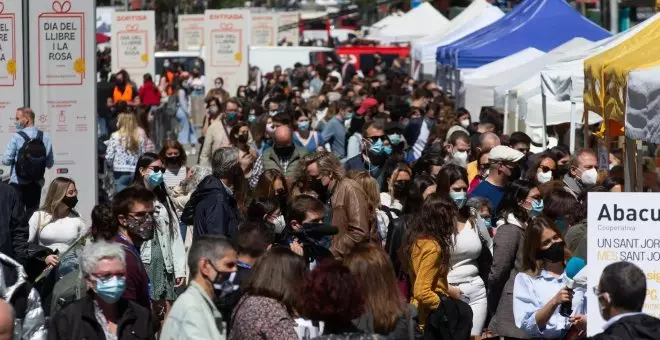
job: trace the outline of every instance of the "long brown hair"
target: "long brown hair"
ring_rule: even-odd
[[[528,224],[525,230],[522,262],[520,272],[524,272],[531,276],[537,276],[543,267],[544,261],[537,258],[537,254],[540,250],[541,246],[541,237],[544,229],[550,229],[555,232],[556,232],[563,242],[564,238],[561,232],[551,220],[540,215],[539,217],[533,218]],[[565,260],[570,257],[570,253],[565,246]]]
[[[57,177],[50,183],[46,197],[40,211],[46,212],[52,216],[50,223],[54,222],[60,219],[68,216],[71,211],[62,201],[67,194],[68,188],[72,183],[75,187],[75,182],[71,179],[64,177]]]
[[[279,179],[282,183],[285,189],[289,191],[286,178],[279,170],[275,169],[269,169],[264,171],[257,184],[252,196],[255,197],[275,197],[276,193],[273,188],[275,182]]]
[[[367,310],[373,314],[374,329],[376,333],[383,334],[389,334],[394,330],[398,322],[399,318],[407,312],[407,304],[404,303],[398,287],[394,269],[387,255],[382,248],[372,244],[366,244],[357,247],[349,254],[344,259],[344,264],[356,277],[366,297],[366,304]]]
[[[301,299],[300,292],[303,286],[305,271],[305,262],[303,257],[297,255],[287,248],[279,247],[275,247],[257,260],[243,288],[244,294],[255,296],[262,296],[274,299],[284,304],[291,315],[301,310]]]
[[[417,247],[417,241],[424,238],[433,240],[439,244],[442,262],[438,264],[449,267],[450,263],[450,253],[454,245],[453,236],[456,232],[456,217],[458,214],[458,210],[454,202],[443,195],[437,193],[433,193],[427,197],[418,213],[411,216],[403,243],[399,251],[402,267],[409,275],[413,276],[411,265],[411,255],[414,248],[412,247]]]

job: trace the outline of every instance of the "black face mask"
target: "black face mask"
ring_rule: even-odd
[[[247,143],[248,139],[248,135],[244,134],[239,134],[237,140],[239,141],[237,142],[243,143]]]
[[[393,184],[393,193],[395,197],[396,198],[400,198],[405,197],[406,194],[408,190],[410,183],[410,181],[406,181],[400,180],[402,181],[395,181]]]
[[[521,173],[520,167],[516,165],[514,168],[510,168],[508,169],[512,172],[511,173],[508,177],[509,181],[512,182],[516,180],[520,179]]]
[[[75,196],[66,196],[62,199],[62,203],[66,204],[65,205],[71,209],[75,208],[76,204],[77,206],[78,200],[77,195]]]
[[[278,156],[283,158],[287,158],[291,156],[295,149],[295,145],[291,145],[285,146],[276,145],[273,147],[274,151]]]
[[[319,195],[319,199],[322,201],[327,201],[328,186],[323,184],[322,178],[318,177],[312,181],[310,185],[310,189],[317,193]]]
[[[569,171],[570,169],[570,165],[567,163],[561,166],[560,166],[553,171],[553,175],[554,179],[560,179],[564,177]]]
[[[564,250],[565,244],[562,240],[561,242],[557,242],[552,244],[548,249],[537,251],[537,259],[543,260],[552,263],[563,261],[565,258],[565,254]]]
[[[327,100],[322,101],[319,105],[319,109],[324,109],[328,107],[328,105],[329,105]]]
[[[180,162],[180,156],[167,156],[166,159],[166,164],[169,165],[178,165]]]

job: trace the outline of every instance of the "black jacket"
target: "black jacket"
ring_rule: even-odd
[[[194,225],[194,237],[205,235],[220,235],[233,238],[237,231],[240,220],[240,215],[236,201],[229,193],[220,180],[211,175],[202,180],[186,205],[182,214],[181,220],[188,225]]]
[[[645,314],[640,314],[624,317],[611,325],[602,333],[598,334],[590,339],[595,340],[648,340],[660,338],[660,319],[655,318]]]
[[[94,297],[93,293],[88,293],[86,297],[71,304],[62,310],[52,318],[48,332],[48,340],[55,340],[66,339],[85,340],[106,339],[102,326],[98,322],[95,315],[94,302]],[[117,326],[118,339],[123,340],[139,340],[146,339],[151,340],[155,339],[154,326],[150,311],[136,303],[128,300],[121,299],[117,303],[120,316]]]
[[[25,264],[27,259],[28,243],[29,229],[23,205],[18,195],[13,187],[7,184],[0,183],[0,252],[13,258],[21,264]]]

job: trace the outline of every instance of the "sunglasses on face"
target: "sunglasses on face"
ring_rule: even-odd
[[[374,143],[375,143],[379,141],[379,140],[384,142],[388,140],[388,139],[387,135],[383,135],[381,136],[375,136],[364,138]]]
[[[539,165],[539,169],[541,169],[543,173],[545,173],[549,171],[552,171],[552,169],[546,166],[541,165],[540,167]]]
[[[165,172],[165,168],[164,167],[160,167],[156,166],[157,167],[151,167],[147,168],[150,169],[155,172],[160,172],[164,173]]]

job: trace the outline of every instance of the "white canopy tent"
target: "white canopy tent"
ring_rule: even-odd
[[[465,107],[471,114],[472,121],[478,121],[478,117],[482,106],[493,106],[493,92],[494,82],[498,79],[505,80],[510,74],[512,69],[545,55],[545,53],[535,48],[526,48],[524,50],[478,68],[469,70],[461,70],[463,84],[459,90],[457,98],[460,106]]]
[[[629,138],[656,144],[660,144],[660,96],[657,95],[660,90],[660,66],[647,69],[634,70],[628,73],[628,81],[625,120],[625,135]]]
[[[439,46],[451,43],[500,19],[504,14],[500,9],[490,4],[484,0],[475,0],[457,16],[451,20],[449,25],[447,25],[441,30],[430,33],[424,37],[413,41],[411,50],[413,58],[416,64],[422,63],[422,71],[427,77],[432,78],[436,68],[436,51]]]
[[[378,40],[389,43],[396,42],[409,42],[413,40],[427,35],[428,33],[441,30],[449,24],[449,21],[428,2],[425,2],[408,12],[401,17],[385,26],[373,35],[370,34],[369,38]]]

